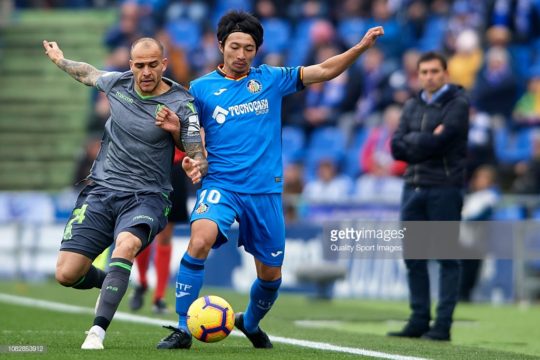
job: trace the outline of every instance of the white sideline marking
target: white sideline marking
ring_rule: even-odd
[[[327,343],[296,339],[277,336],[269,336],[272,342],[292,345],[327,351],[331,351],[392,360],[426,360],[428,359],[417,357],[391,354],[382,352],[350,347],[339,346]],[[87,314],[94,315],[94,309],[55,302],[1,293],[0,294],[0,302],[8,303],[23,306],[39,308],[67,313]],[[157,319],[123,312],[116,312],[114,319],[129,322],[160,326],[165,325],[176,326],[177,323],[161,319]],[[240,332],[234,329],[231,335],[238,336],[245,336]]]

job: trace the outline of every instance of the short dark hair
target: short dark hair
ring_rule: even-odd
[[[441,64],[444,70],[446,71],[447,69],[447,61],[445,57],[440,53],[432,51],[425,53],[421,55],[417,63],[417,69],[419,68],[420,64],[426,62],[434,60],[438,60]]]
[[[229,11],[219,21],[217,32],[217,40],[224,46],[226,40],[229,35],[234,32],[242,32],[251,35],[255,42],[257,51],[263,42],[263,28],[259,20],[254,16],[249,13],[241,11]]]
[[[157,40],[153,38],[148,37],[144,37],[136,40],[132,43],[130,51],[130,55],[132,58],[132,54],[134,47],[140,43],[147,42],[153,43],[158,47],[160,51],[162,56],[164,55],[164,46]]]

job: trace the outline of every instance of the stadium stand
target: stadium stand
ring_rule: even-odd
[[[104,30],[114,20],[112,12],[93,11],[77,12],[58,11],[50,12],[24,11],[17,17],[15,22],[3,31],[1,44],[10,51],[3,52],[4,56],[0,60],[0,70],[2,74],[2,86],[0,90],[0,174],[0,189],[5,190],[57,190],[71,185],[75,158],[86,135],[86,122],[89,114],[91,90],[77,83],[68,76],[59,72],[44,55],[41,43],[44,39],[58,41],[69,57],[100,66],[105,56],[102,41]]]
[[[349,99],[336,106],[335,121],[329,128],[307,131],[305,124],[306,90],[298,95],[287,108],[291,120],[283,130],[284,162],[305,170],[304,179],[292,178],[300,184],[315,178],[316,168],[321,159],[328,158],[338,163],[340,173],[356,183],[368,176],[359,156],[371,127],[376,127],[381,114],[388,105],[401,105],[419,89],[414,71],[406,72],[404,52],[439,50],[450,58],[457,53],[456,41],[460,34],[471,30],[478,35],[482,64],[470,83],[482,90],[490,90],[487,81],[481,82],[488,52],[493,47],[503,47],[509,54],[511,75],[518,83],[515,101],[521,96],[540,61],[540,26],[514,26],[523,15],[537,20],[540,13],[540,1],[523,1],[524,6],[518,13],[512,6],[494,11],[492,2],[449,0],[433,1],[357,2],[364,4],[356,11],[347,11],[347,2],[333,2],[326,0],[273,1],[275,12],[264,17],[265,43],[260,54],[278,51],[281,63],[287,65],[306,64],[316,47],[311,36],[312,26],[322,18],[329,23],[339,37],[333,40],[350,45],[360,39],[362,31],[374,24],[385,24],[386,34],[373,52],[381,52],[380,59],[365,56],[357,63],[349,75],[347,91]],[[36,190],[55,191],[72,184],[76,155],[86,146],[87,120],[91,115],[93,99],[90,91],[59,72],[43,55],[42,38],[58,40],[70,58],[100,66],[106,57],[103,41],[105,30],[123,19],[117,7],[127,2],[108,0],[15,0],[16,9],[7,26],[5,12],[0,12],[0,68],[2,75],[0,94],[0,190]],[[184,83],[213,69],[220,59],[213,32],[220,16],[231,7],[257,12],[260,1],[227,0],[218,2],[210,1],[127,0],[146,14],[137,29],[140,33],[149,21],[154,35],[164,26],[170,30],[170,42],[179,46],[179,50],[190,52],[180,67],[185,72]],[[518,175],[517,166],[537,160],[533,158],[535,123],[518,123],[509,106],[504,106],[504,113],[482,109],[482,102],[472,101],[477,115],[483,118],[481,132],[475,124],[471,127],[470,147],[482,145],[482,150],[494,156],[475,157],[469,166],[471,170],[485,163],[497,166],[503,198],[512,197],[496,215],[498,220],[516,221],[538,219],[538,215],[532,212],[540,202],[537,191],[532,191],[517,200],[511,195],[517,191],[511,186]],[[357,191],[346,201],[314,206],[298,195],[291,196],[295,202],[287,203],[297,214],[296,221],[367,215],[373,216],[373,209],[355,208],[367,199],[365,194]],[[515,281],[515,288],[504,288],[505,295],[516,299],[533,298],[533,292],[525,282],[540,278],[533,261],[526,268],[514,264],[499,265],[508,285]],[[60,3],[77,8],[86,5],[85,10],[76,12],[50,8]],[[363,74],[365,67],[377,70],[369,78]],[[522,206],[524,199],[531,199],[526,212]],[[367,204],[376,208],[386,204],[379,199],[379,203]],[[514,95],[502,98],[514,104]],[[488,105],[501,105],[488,97]],[[400,197],[390,193],[393,202],[398,202]],[[97,11],[95,6],[103,6],[107,10]],[[414,9],[421,2],[426,6]]]

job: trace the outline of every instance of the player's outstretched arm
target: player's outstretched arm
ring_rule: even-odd
[[[65,59],[62,51],[59,47],[56,42],[51,42],[44,40],[43,43],[46,55],[61,69],[78,81],[89,86],[95,86],[98,78],[105,73],[86,63],[73,61],[68,59]]]
[[[336,77],[342,73],[357,60],[360,55],[375,44],[378,37],[384,35],[384,29],[380,25],[369,29],[360,42],[346,51],[330,58],[319,64],[308,66],[303,68],[303,83],[306,85],[330,80]]]

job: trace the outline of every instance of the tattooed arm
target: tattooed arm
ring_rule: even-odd
[[[176,145],[180,150],[185,151],[187,155],[182,162],[182,167],[186,173],[191,179],[194,184],[198,183],[208,172],[208,163],[206,159],[203,145],[200,133],[200,126],[198,122],[198,117],[196,122],[188,119],[180,119],[177,114],[164,106],[156,115],[156,120],[155,124],[164,130],[170,133]]]
[[[106,72],[100,71],[94,67],[86,63],[73,61],[71,60],[65,59],[62,51],[58,46],[56,42],[49,42],[44,39],[43,44],[47,56],[61,69],[78,81],[89,86],[95,86],[98,78]]]
[[[187,156],[197,162],[196,166],[197,166],[200,173],[201,178],[207,174],[208,170],[208,163],[206,158],[204,152],[202,141],[198,142],[188,143],[185,144],[186,152]],[[183,167],[186,172],[190,169],[185,168],[183,163]],[[193,181],[193,176],[192,179]]]
[[[189,158],[194,159],[197,163],[201,178],[207,174],[208,170],[208,164],[204,147],[201,135],[201,129],[197,113],[193,103],[189,102],[187,105],[191,112],[187,119],[180,119],[182,120],[180,135],[186,153]],[[187,174],[187,168],[182,164]]]

